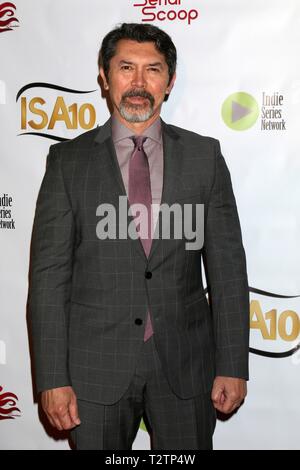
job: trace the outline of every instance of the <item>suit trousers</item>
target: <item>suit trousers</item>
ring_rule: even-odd
[[[77,450],[130,450],[139,428],[141,418],[143,418],[150,436],[151,449],[176,450],[192,449],[199,450],[212,450],[212,438],[216,422],[216,413],[210,398],[210,393],[203,394],[189,399],[181,399],[173,393],[165,377],[155,345],[154,334],[148,340],[142,344],[134,375],[128,388],[120,400],[111,406],[78,400],[79,416],[82,424],[71,430],[71,437]]]

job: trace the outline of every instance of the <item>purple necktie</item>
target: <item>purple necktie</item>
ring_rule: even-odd
[[[147,137],[141,136],[133,136],[132,139],[135,145],[135,147],[129,163],[128,196],[130,205],[135,204],[143,204],[147,209],[148,223],[144,225],[148,227],[148,238],[140,238],[146,255],[148,257],[151,247],[152,240],[151,236],[152,230],[152,210],[151,206],[152,202],[151,186],[149,164],[147,156],[143,149],[143,145]],[[144,341],[146,341],[153,335],[153,330],[149,310],[148,312],[146,326],[144,334]],[[137,227],[138,233],[141,227]]]

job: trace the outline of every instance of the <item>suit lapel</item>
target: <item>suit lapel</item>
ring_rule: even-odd
[[[163,186],[162,191],[161,204],[167,203],[171,205],[176,193],[180,193],[181,180],[180,179],[182,159],[182,148],[179,136],[171,127],[162,120],[163,154]],[[127,197],[126,191],[112,138],[111,129],[111,118],[109,118],[99,130],[95,138],[95,143],[101,146],[97,152],[98,156],[101,152],[102,168],[107,167],[107,188],[121,196]],[[141,241],[138,237],[136,240],[131,240],[132,244],[145,261],[148,261],[142,245]],[[160,241],[159,239],[153,239],[148,259],[149,262]],[[128,224],[133,222],[134,218],[128,214]],[[127,198],[127,203],[129,208],[129,202]]]
[[[110,178],[112,177],[117,186],[113,185],[112,181],[107,181],[108,188],[112,191],[117,193],[121,196],[126,196],[126,192],[122,177],[121,170],[120,170],[117,157],[113,143],[111,133],[111,117],[106,122],[100,129],[98,133],[95,138],[95,143],[101,145],[100,149],[97,149],[97,153],[100,154],[101,152],[101,164],[107,167],[110,174],[107,176]]]
[[[174,200],[175,193],[180,190],[180,186],[181,182],[179,176],[181,174],[182,154],[179,136],[175,131],[162,120],[163,152],[163,184],[161,200],[161,205],[166,204],[171,205]],[[150,262],[161,240],[155,237],[152,241],[151,249],[149,254],[148,261]]]
[[[99,131],[95,138],[95,143],[100,144],[100,148],[97,151],[98,157],[101,153],[101,160],[102,174],[105,167],[106,179],[106,191],[114,193],[118,196],[123,196],[127,198],[127,208],[129,208],[129,203],[121,172],[112,138],[111,123],[111,118],[109,118]],[[141,241],[139,238],[135,239],[127,239],[142,257],[145,261],[147,258],[142,245]],[[134,224],[134,219],[129,213],[127,216],[127,226],[132,223]]]

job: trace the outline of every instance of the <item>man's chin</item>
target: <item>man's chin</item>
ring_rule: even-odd
[[[132,123],[145,122],[151,118],[151,116],[131,115],[122,115],[123,118],[128,122]]]
[[[137,110],[137,109],[132,110],[132,109],[125,108],[121,108],[120,111],[121,116],[127,121],[130,122],[144,122],[150,119],[153,115],[153,110],[149,110],[146,112],[141,109]]]

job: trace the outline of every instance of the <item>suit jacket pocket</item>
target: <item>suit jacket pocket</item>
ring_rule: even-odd
[[[186,307],[206,297],[206,295],[204,290],[203,288],[200,290],[198,290],[191,295],[187,296],[186,299],[185,303]]]
[[[187,190],[186,192],[179,194],[174,198],[174,202],[184,203],[193,202],[197,201],[198,198],[199,203],[204,202],[203,199],[203,193],[199,191],[197,192],[193,192],[189,193]]]
[[[203,294],[199,293],[197,297],[195,297],[187,303],[185,305],[185,310],[184,314],[185,318],[185,323],[184,321],[186,327],[203,326],[203,324],[207,322],[210,312],[208,303],[204,291]]]

